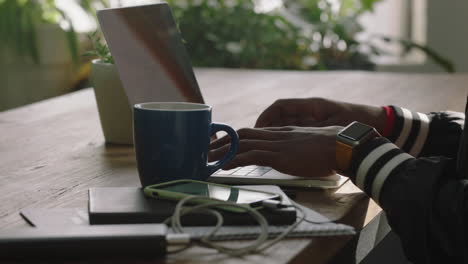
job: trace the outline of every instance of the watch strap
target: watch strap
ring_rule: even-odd
[[[339,171],[339,172],[343,172],[347,171],[350,165],[352,158],[353,148],[350,146],[342,142],[338,141],[336,143],[336,166]]]

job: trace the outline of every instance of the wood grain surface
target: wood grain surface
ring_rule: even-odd
[[[93,90],[87,89],[24,107],[0,113],[0,229],[26,225],[18,213],[22,208],[86,208],[88,187],[139,186],[134,152],[131,146],[105,145],[101,130]],[[403,74],[352,72],[323,72],[267,71],[214,69],[197,69],[196,74],[207,103],[213,106],[214,121],[227,123],[236,128],[252,126],[260,112],[278,98],[309,97],[320,97],[376,105],[394,104],[423,112],[445,110],[463,111],[468,88],[468,75],[430,74]],[[308,239],[287,239],[263,253],[242,258],[232,258],[212,250],[195,247],[185,252],[159,259],[158,263],[297,263],[327,263],[349,241],[351,237],[332,237]],[[315,209],[330,217],[359,228],[364,226],[377,215],[380,209],[352,184],[348,183],[337,191],[298,191],[296,201]],[[134,263],[138,260],[112,260],[111,262]],[[234,245],[241,242],[228,242]]]

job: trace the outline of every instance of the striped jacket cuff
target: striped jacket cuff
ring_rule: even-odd
[[[421,152],[423,148],[429,133],[430,116],[418,112],[414,112],[404,108],[394,106],[390,106],[393,110],[395,114],[395,118],[394,125],[392,133],[387,137],[399,147],[404,151],[408,153],[413,156],[417,157]]]
[[[379,203],[381,190],[387,179],[402,169],[406,162],[415,158],[402,150],[397,146],[384,137],[380,137],[370,141],[363,145],[353,154],[353,158],[349,172],[350,177],[358,187]]]

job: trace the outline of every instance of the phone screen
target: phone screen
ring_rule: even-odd
[[[228,201],[241,204],[250,204],[259,201],[270,199],[277,199],[278,196],[274,194],[252,191],[244,189],[240,189],[233,187],[227,187],[203,183],[193,182],[189,182],[187,183],[178,183],[171,185],[163,186],[159,186],[158,189],[167,191],[183,193],[191,195],[198,195],[220,200],[224,201]]]

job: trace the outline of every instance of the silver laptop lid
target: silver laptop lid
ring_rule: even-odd
[[[99,10],[97,14],[101,27],[112,54],[123,85],[129,100],[130,105],[143,102],[158,101],[187,102],[205,103],[195,77],[190,60],[173,17],[169,6],[165,3]]]

